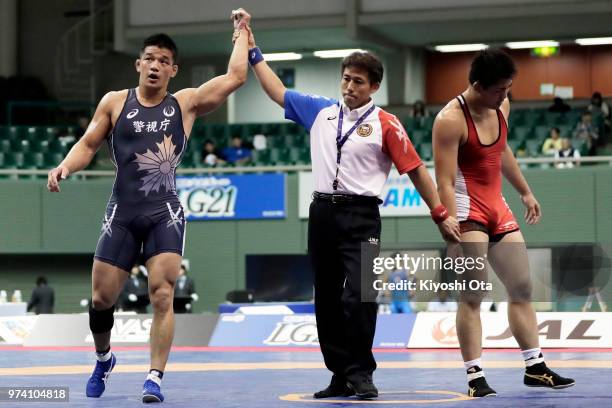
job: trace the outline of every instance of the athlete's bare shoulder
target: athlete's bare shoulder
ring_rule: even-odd
[[[435,122],[441,122],[446,125],[452,124],[456,122],[464,122],[464,117],[463,112],[459,103],[455,98],[445,105],[436,117]]]
[[[107,92],[102,98],[99,103],[98,109],[104,113],[110,116],[113,124],[114,125],[122,110],[128,95],[128,88],[123,90]]]
[[[433,129],[433,137],[443,137],[444,139],[453,138],[459,139],[463,138],[466,128],[465,118],[464,117],[463,112],[459,103],[455,98],[445,105],[435,118]]]
[[[107,92],[100,101],[99,105],[109,108],[115,108],[118,104],[121,110],[124,104],[128,94],[128,89],[123,89],[123,90]]]

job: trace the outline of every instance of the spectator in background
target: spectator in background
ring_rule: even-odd
[[[225,161],[221,158],[221,154],[216,147],[216,146],[212,140],[207,139],[204,143],[202,153],[202,161],[206,166],[214,167],[220,164],[225,164]]]
[[[147,278],[145,277],[143,272],[138,264],[135,264],[131,270],[130,275],[125,283],[123,291],[120,296],[123,311],[134,311],[138,313],[147,313],[147,307],[149,303]]]
[[[187,275],[187,268],[185,263],[182,263],[180,269],[179,276],[175,284],[174,297],[174,313],[192,313],[192,305],[191,303],[196,301],[200,298],[195,291],[195,284],[192,278]]]
[[[233,164],[238,165],[243,165],[249,162],[251,158],[251,150],[243,146],[243,142],[241,136],[236,135],[231,138],[231,145],[223,150],[223,155],[226,161]]]
[[[590,105],[587,108],[588,111],[592,113],[601,113],[604,121],[604,131],[599,140],[599,145],[605,145],[607,141],[607,136],[609,135],[611,128],[611,121],[612,117],[609,105],[603,100],[600,92],[595,92],[592,96]]]
[[[592,94],[591,102],[586,110],[592,113],[597,112],[601,112],[604,118],[608,120],[610,119],[610,108],[608,104],[604,100],[603,102],[602,96],[600,92],[596,92]]]
[[[589,155],[595,154],[595,150],[596,142],[599,137],[599,132],[596,126],[592,122],[592,114],[588,111],[584,111],[581,116],[581,121],[577,125],[574,131],[574,139],[586,143],[587,149]]]
[[[440,290],[437,292],[438,300],[428,302],[427,311],[430,312],[457,312],[457,303],[454,301],[448,299],[448,290]]]
[[[577,149],[573,148],[569,139],[564,137],[561,141],[562,145],[558,152],[555,153],[555,159],[572,157],[576,159],[575,161],[559,162],[555,164],[555,168],[572,168],[580,165],[580,153]]]
[[[410,294],[408,290],[394,290],[390,292],[391,300],[390,307],[391,313],[412,313],[412,307],[410,303]],[[390,283],[401,284],[403,283],[407,285],[409,278],[407,271],[403,269],[399,269],[391,272],[388,277],[387,281]],[[396,253],[390,256],[395,259],[397,257],[401,255]]]
[[[30,299],[27,305],[27,312],[34,308],[35,314],[52,314],[54,306],[54,290],[48,284],[46,278],[41,276],[36,279],[36,288],[32,292]]]
[[[411,117],[418,118],[426,117],[430,115],[429,114],[423,101],[420,100],[416,100],[412,107],[411,113]]]
[[[553,103],[548,109],[549,112],[564,113],[571,111],[571,107],[563,101],[563,99],[559,97],[555,97],[553,101]]]
[[[545,155],[554,155],[560,150],[562,145],[560,135],[560,130],[556,127],[551,128],[549,138],[546,139],[542,147],[542,153]]]

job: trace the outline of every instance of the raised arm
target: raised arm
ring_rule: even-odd
[[[236,32],[233,50],[229,60],[227,72],[208,81],[197,88],[187,88],[177,92],[175,95],[188,112],[200,116],[213,111],[219,107],[226,100],[229,95],[235,91],[246,82],[248,69],[248,45],[249,29],[247,24],[250,19],[250,15],[240,8],[242,14],[242,24],[236,24]],[[234,12],[231,17],[234,18],[241,16]]]
[[[286,88],[280,79],[263,58],[261,61],[253,65],[253,70],[264,91],[265,91],[268,96],[282,108],[284,108],[284,99]],[[253,33],[250,30],[249,41],[249,52],[253,55],[249,55],[251,61],[255,55],[261,52],[256,45]]]
[[[64,179],[70,175],[87,167],[91,162],[96,153],[110,131],[112,127],[112,109],[115,103],[120,103],[125,100],[127,91],[120,91],[118,92],[109,92],[102,98],[88,127],[82,138],[74,145],[61,163],[55,168],[49,171],[48,176],[48,183],[47,187],[50,192],[60,192],[59,181]]]

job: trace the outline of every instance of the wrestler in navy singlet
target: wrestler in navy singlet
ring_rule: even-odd
[[[116,176],[112,192],[102,224],[102,228],[94,258],[129,271],[137,260],[142,249],[145,260],[161,252],[174,252],[182,255],[184,242],[185,222],[182,208],[176,192],[175,173],[187,144],[180,107],[174,96],[169,94],[155,107],[145,107],[138,102],[135,89],[130,89],[123,109],[112,131],[107,140],[112,159],[116,166]]]

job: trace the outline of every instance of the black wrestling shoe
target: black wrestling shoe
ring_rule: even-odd
[[[335,397],[349,397],[355,394],[353,390],[347,386],[347,382],[345,378],[341,378],[334,374],[328,387],[320,391],[314,393],[313,397],[316,399]]]
[[[372,399],[378,397],[378,390],[374,384],[370,375],[364,375],[355,380],[349,380],[348,386],[354,393],[358,399]]]
[[[561,389],[570,387],[576,384],[575,383],[574,379],[562,377],[548,368],[544,361],[526,368],[524,379],[524,385],[531,387],[545,387],[555,389]]]
[[[468,396],[473,398],[490,397],[494,397],[498,394],[490,387],[486,381],[485,376],[476,378],[468,382],[469,389],[468,392]]]

